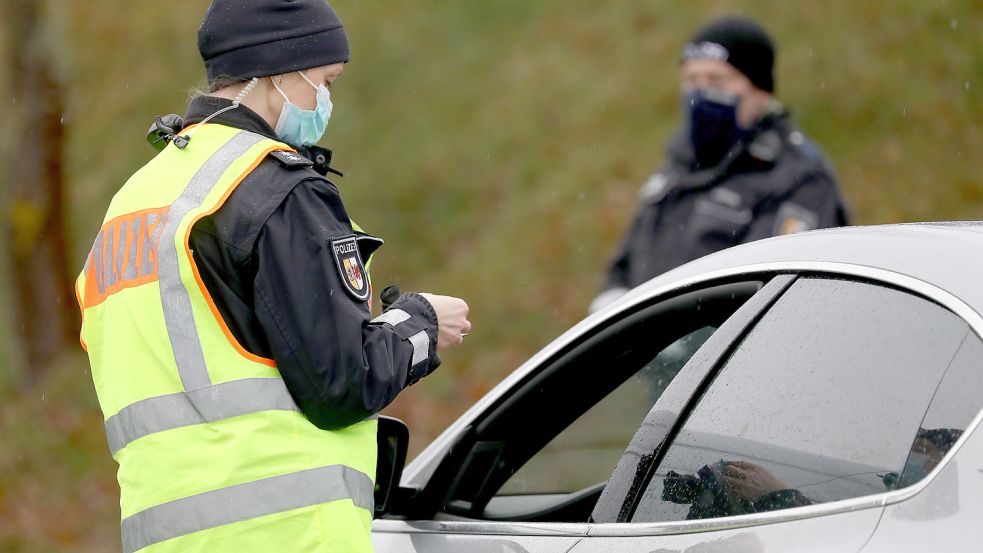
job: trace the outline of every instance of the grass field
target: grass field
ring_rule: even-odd
[[[334,149],[336,166],[347,174],[338,183],[352,216],[365,228],[388,241],[374,262],[374,283],[462,296],[471,304],[474,331],[463,348],[447,353],[439,371],[404,394],[389,411],[410,423],[414,452],[524,359],[582,317],[633,209],[637,188],[661,161],[664,142],[679,121],[677,71],[678,50],[695,27],[711,15],[740,12],[757,16],[772,30],[778,45],[777,95],[792,109],[800,126],[821,145],[835,166],[858,224],[983,217],[983,178],[978,166],[983,150],[983,3],[959,1],[835,2],[697,1],[595,2],[584,0],[494,0],[455,2],[335,0],[352,40],[353,60],[333,91],[334,115],[324,144]],[[124,179],[153,155],[143,136],[154,115],[185,110],[188,89],[203,80],[194,38],[204,3],[141,3],[139,9],[120,9],[114,4],[49,2],[51,39],[60,56],[68,98],[68,171],[74,241],[72,266],[80,266],[110,198]],[[0,551],[111,551],[118,547],[116,489],[87,365],[79,352],[72,352],[44,381],[27,390],[14,387],[10,369],[0,373]],[[0,365],[11,367],[9,340],[0,341]],[[12,322],[4,319],[0,331],[9,337]]]

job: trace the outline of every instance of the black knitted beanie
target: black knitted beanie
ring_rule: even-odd
[[[350,56],[348,39],[341,21],[331,6],[324,0],[213,0],[206,12],[198,33],[198,45],[210,82],[221,76],[246,79],[287,73],[340,62],[348,62]]]
[[[715,59],[727,62],[746,76],[757,88],[774,93],[773,69],[775,56],[774,44],[768,34],[757,22],[748,18],[731,16],[712,21],[697,31],[689,43],[685,46],[682,58],[683,62],[695,59]]]

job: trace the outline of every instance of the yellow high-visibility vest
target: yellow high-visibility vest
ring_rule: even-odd
[[[196,126],[193,138],[184,150],[170,145],[129,179],[113,199],[75,288],[83,314],[82,343],[87,350],[112,456],[118,462],[123,552],[370,552],[377,420],[371,419],[340,430],[319,430],[298,410],[273,361],[248,353],[230,332],[203,283],[188,245],[193,223],[219,209],[234,189],[273,150],[291,150],[287,145],[250,132],[218,124]]]

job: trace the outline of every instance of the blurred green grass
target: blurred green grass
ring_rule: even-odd
[[[982,217],[983,181],[977,165],[983,152],[983,43],[983,4],[956,0],[877,2],[668,1],[600,3],[583,0],[487,0],[479,2],[366,2],[335,0],[352,40],[353,60],[333,92],[335,110],[325,144],[335,150],[335,163],[347,176],[338,182],[352,217],[388,242],[374,261],[374,283],[459,295],[470,302],[475,330],[463,348],[446,353],[441,370],[406,392],[388,411],[408,421],[416,453],[450,421],[532,353],[581,318],[633,209],[637,187],[661,162],[663,145],[678,121],[677,62],[679,49],[696,26],[716,14],[739,12],[760,18],[778,41],[778,95],[833,161],[859,224]],[[113,4],[48,2],[50,22],[66,84],[67,168],[75,267],[80,267],[109,200],[125,179],[154,154],[142,137],[155,114],[184,111],[188,91],[204,78],[194,40],[204,3],[140,3],[140,9],[121,9]],[[114,466],[105,449],[95,397],[82,352],[72,352],[42,383],[20,391],[10,370],[0,372],[0,551],[117,550]],[[10,340],[0,340],[0,365],[11,367]],[[12,321],[0,317],[0,334],[10,337]]]

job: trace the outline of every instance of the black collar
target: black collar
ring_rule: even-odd
[[[208,121],[256,133],[273,140],[282,141],[276,134],[274,129],[258,114],[243,104],[238,107],[221,113]],[[183,122],[184,127],[198,123],[220,110],[232,105],[232,101],[224,98],[202,95],[193,99],[189,107]],[[331,167],[332,152],[328,149],[313,145],[297,148],[298,153],[313,162],[313,170],[324,177],[329,172],[343,177],[341,172]],[[173,139],[173,130],[170,135],[165,140]],[[162,123],[158,117],[157,124]]]
[[[243,104],[238,107],[220,114],[208,122],[220,124],[253,132],[274,140],[280,140],[271,126],[258,114]],[[227,99],[214,96],[201,95],[192,100],[184,120],[185,126],[198,123],[219,110],[232,105],[232,101]]]

